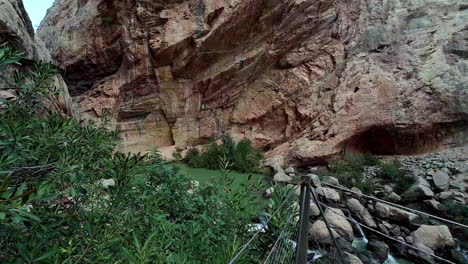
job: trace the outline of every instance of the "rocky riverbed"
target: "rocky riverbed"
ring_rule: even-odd
[[[311,178],[316,192],[322,204],[318,205],[311,201],[310,245],[314,250],[321,249],[323,257],[316,259],[316,263],[336,263],[337,254],[318,207],[321,206],[332,228],[332,233],[338,238],[338,242],[349,263],[400,263],[404,260],[413,263],[444,263],[443,258],[455,263],[468,263],[467,253],[468,245],[468,229],[463,227],[468,221],[468,194],[468,147],[457,147],[435,153],[413,156],[382,157],[383,161],[395,158],[401,162],[402,166],[414,179],[414,183],[401,192],[393,191],[399,187],[392,183],[378,187],[375,192],[369,195],[442,218],[462,224],[460,225],[453,224],[432,217],[392,205],[385,202],[360,196],[361,190],[354,187],[350,190],[340,184],[339,180],[333,177],[320,177],[315,174],[317,167],[308,167],[306,174]],[[279,165],[270,164],[275,171],[274,181],[289,181],[302,174],[293,168],[282,169]],[[378,167],[368,166],[364,173],[367,178],[378,177]]]

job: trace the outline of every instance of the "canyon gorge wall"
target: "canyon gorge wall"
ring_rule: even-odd
[[[14,72],[18,70],[24,72],[32,71],[34,61],[41,61],[49,63],[55,63],[49,53],[44,44],[36,35],[30,20],[24,8],[22,0],[0,0],[0,44],[8,43],[9,47],[13,48],[18,51],[22,52],[24,58],[21,62],[21,65],[8,66],[8,68],[3,70],[2,74],[8,77]],[[72,116],[77,114],[75,110],[66,84],[61,76],[58,75],[52,78],[52,85],[58,89],[59,93],[55,102],[54,109],[66,115]],[[0,99],[11,99],[17,96],[16,90],[11,87],[5,87],[6,85],[2,83],[0,91]]]
[[[123,130],[121,151],[144,151],[153,146],[183,148],[204,143],[223,133],[230,133],[237,138],[248,137],[258,146],[270,151],[267,156],[276,161],[304,165],[322,161],[345,151],[370,151],[377,154],[403,154],[426,151],[441,146],[466,142],[468,113],[468,0],[167,0],[163,1],[143,0],[56,0],[37,32],[62,70],[71,95],[82,117],[91,119],[110,118],[111,124]]]

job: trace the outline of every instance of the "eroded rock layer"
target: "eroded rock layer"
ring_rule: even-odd
[[[33,63],[40,61],[48,63],[54,63],[49,53],[44,44],[36,35],[30,20],[23,5],[22,0],[0,0],[0,44],[8,43],[8,47],[21,52],[24,59],[21,61],[21,65],[9,65],[6,69],[2,69],[2,76],[11,78],[14,71],[28,72],[33,70]],[[75,110],[67,88],[66,84],[61,76],[57,74],[53,79],[51,84],[60,92],[57,98],[49,103],[50,108],[66,115],[75,116]],[[0,79],[0,99],[9,100],[17,96],[17,91],[16,87],[9,87],[5,83],[3,79]]]
[[[64,70],[69,89],[83,116],[94,119],[108,115],[124,132],[122,151],[143,151],[154,145],[183,147],[199,144],[226,131],[239,138],[248,137],[258,146],[271,150],[269,157],[283,155],[287,163],[306,164],[320,161],[348,149],[364,150],[394,154],[426,150],[465,139],[468,112],[468,0],[371,0],[171,0],[161,1],[57,0],[39,29],[39,35]],[[394,146],[395,137],[415,147]],[[366,140],[378,131],[383,137]]]

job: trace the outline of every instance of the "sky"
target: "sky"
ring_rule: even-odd
[[[46,14],[47,9],[51,7],[54,1],[55,0],[23,0],[23,3],[26,10],[32,22],[34,28],[37,29],[41,21],[42,21]]]

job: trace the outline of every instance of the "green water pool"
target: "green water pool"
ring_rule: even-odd
[[[179,168],[181,173],[192,178],[202,184],[214,183],[214,180],[219,179],[222,175],[220,170],[213,170],[202,168],[194,168],[190,167],[185,164],[174,163],[170,164]],[[229,174],[235,178],[233,185],[238,186],[243,183],[246,183],[248,179],[249,173],[241,173],[233,171]],[[260,180],[265,183],[267,182],[266,176],[259,174],[252,174],[252,179],[256,180]]]

